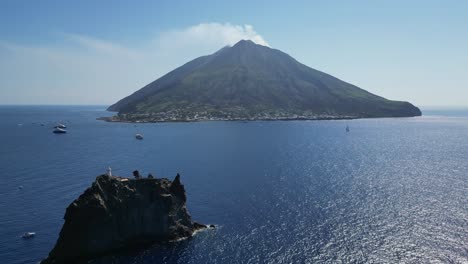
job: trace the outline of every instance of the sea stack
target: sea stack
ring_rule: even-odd
[[[56,244],[42,264],[85,263],[91,259],[118,251],[125,248],[151,244],[151,243],[172,241],[189,237],[197,230],[207,227],[192,221],[191,217],[186,208],[186,195],[184,187],[181,183],[179,174],[173,182],[167,179],[130,179],[102,175],[97,177],[94,183],[87,190],[68,206],[64,217],[65,221]]]

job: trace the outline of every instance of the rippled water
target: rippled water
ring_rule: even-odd
[[[102,107],[0,107],[0,257],[1,263],[35,263],[45,257],[56,241],[66,207],[110,164],[115,174],[128,175],[135,169],[161,177],[172,178],[179,171],[188,194],[188,209],[195,220],[220,226],[215,230],[205,231],[186,241],[154,246],[148,249],[93,261],[97,263],[366,263],[458,263],[468,263],[468,117],[428,117],[400,119],[378,119],[343,121],[222,122],[142,124],[136,125],[95,121],[96,117],[106,115]],[[53,135],[51,127],[56,121],[65,121],[70,128],[67,135]],[[34,230],[38,236],[29,240],[20,239],[21,233]],[[141,141],[135,140],[134,133],[143,133],[146,138]],[[346,124],[350,126],[351,132],[345,133]]]

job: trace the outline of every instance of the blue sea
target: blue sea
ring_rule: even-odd
[[[184,263],[468,263],[468,111],[427,111],[424,117],[325,121],[223,122],[133,124],[98,122],[97,117],[113,115],[102,106],[0,106],[0,263],[10,264],[37,263],[53,248],[61,228],[66,207],[84,191],[110,165],[114,175],[129,176],[133,170],[171,179],[179,172],[188,194],[188,209],[195,221],[218,226],[215,230],[204,231],[185,241],[160,245],[93,261],[97,264]],[[58,121],[68,125],[68,134],[52,134],[52,128]],[[24,232],[36,232],[36,237],[27,240],[20,238]],[[144,140],[135,140],[135,133],[143,133]],[[346,134],[345,126],[350,126],[350,132]]]

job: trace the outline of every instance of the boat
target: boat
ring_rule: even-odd
[[[349,126],[346,126],[346,132],[350,132]]]
[[[22,237],[22,238],[27,239],[29,239],[35,236],[37,234],[34,232],[27,232],[23,234]]]
[[[141,140],[143,139],[143,135],[141,134],[137,134],[135,135],[136,139]]]
[[[63,134],[68,132],[64,129],[56,127],[53,131],[53,133],[59,134]]]
[[[53,127],[56,128],[64,129],[67,127],[63,124],[59,123],[55,126]]]

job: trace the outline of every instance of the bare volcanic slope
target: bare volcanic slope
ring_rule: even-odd
[[[231,47],[226,47],[211,55],[200,57],[172,71],[111,106],[107,110],[120,112],[112,121],[184,121],[213,119],[217,120],[260,119],[308,119],[341,118],[394,117],[408,117],[421,115],[421,111],[409,102],[392,101],[370,93],[360,88],[300,63],[290,56],[280,51],[256,44],[247,40],[243,40]]]

